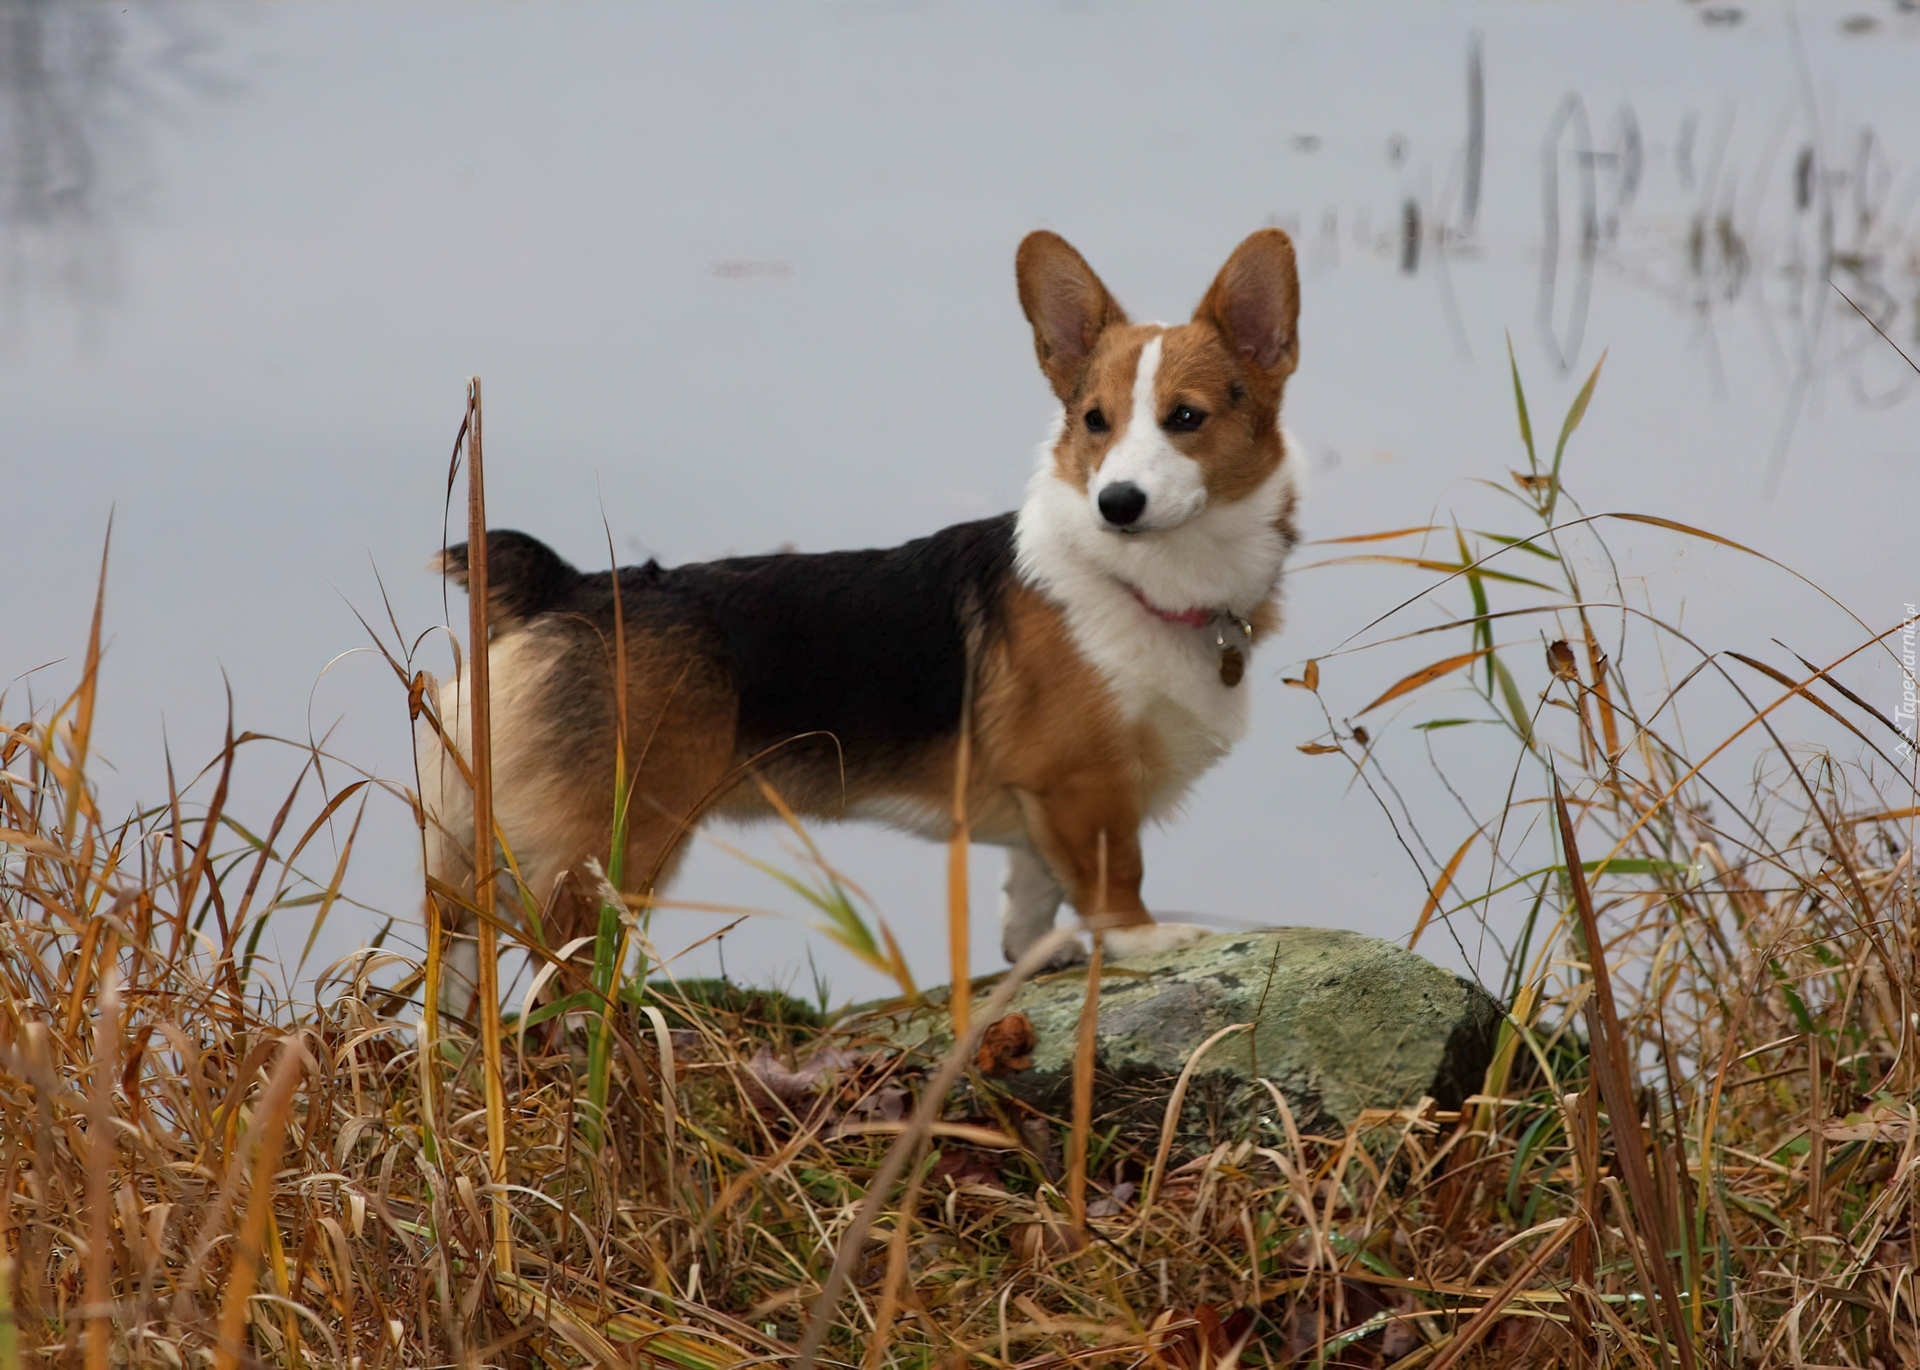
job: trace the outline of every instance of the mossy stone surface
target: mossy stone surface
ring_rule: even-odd
[[[1480,1086],[1503,1010],[1483,989],[1395,944],[1340,929],[1281,928],[1210,936],[1175,949],[1105,967],[1100,988],[1097,1039],[1096,1112],[1132,1136],[1157,1136],[1173,1082],[1195,1050],[1220,1029],[1243,1022],[1256,1025],[1214,1044],[1195,1071],[1179,1131],[1187,1146],[1249,1133],[1256,1118],[1276,1111],[1258,1075],[1280,1087],[1302,1130],[1336,1129],[1356,1121],[1363,1110],[1404,1107],[1428,1095],[1452,1108]],[[1037,1039],[1031,1067],[995,1082],[1015,1097],[1060,1117],[1069,1109],[1074,1051],[1085,990],[1085,967],[1044,977],[1021,988],[1009,1006],[1032,1022]],[[857,1026],[906,1048],[937,1056],[950,1046],[943,1002],[919,1010],[867,1016]]]

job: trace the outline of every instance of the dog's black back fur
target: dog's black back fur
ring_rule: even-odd
[[[745,756],[806,732],[833,733],[850,768],[859,769],[957,732],[965,694],[970,648],[993,630],[994,613],[1013,569],[1014,514],[965,523],[891,549],[741,557],[666,569],[653,562],[619,570],[620,608],[633,650],[643,650],[650,635],[686,629],[730,676],[738,696],[738,749]],[[516,531],[488,531],[489,610],[500,627],[552,615],[584,618],[611,644],[614,625],[613,574],[582,574],[537,540]],[[447,576],[466,584],[467,547],[450,547],[441,563]]]

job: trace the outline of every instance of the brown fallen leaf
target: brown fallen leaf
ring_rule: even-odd
[[[996,1021],[985,1030],[974,1063],[982,1074],[990,1077],[1009,1075],[1029,1068],[1032,1064],[1032,1054],[1037,1042],[1037,1035],[1030,1021],[1023,1013],[1014,1012]]]
[[[1116,1216],[1124,1211],[1136,1191],[1136,1185],[1131,1181],[1123,1181],[1113,1186],[1109,1193],[1088,1203],[1086,1211],[1089,1218],[1103,1218]]]
[[[928,1177],[935,1181],[948,1180],[956,1187],[967,1185],[989,1185],[1003,1189],[1004,1185],[999,1165],[991,1154],[966,1146],[942,1145],[939,1157]]]
[[[886,1085],[863,1097],[847,1110],[846,1117],[856,1122],[899,1123],[906,1117],[910,1097],[906,1089],[893,1085]]]
[[[1056,1258],[1072,1255],[1084,1249],[1088,1240],[1086,1234],[1057,1219],[1012,1225],[1007,1231],[1015,1265],[1042,1266]]]
[[[1149,1330],[1158,1361],[1174,1370],[1201,1370],[1235,1359],[1244,1345],[1253,1323],[1253,1313],[1247,1309],[1232,1309],[1222,1316],[1222,1305],[1200,1304],[1190,1309],[1165,1309],[1155,1317]]]
[[[852,1052],[832,1047],[821,1050],[798,1069],[788,1069],[764,1044],[747,1065],[748,1078],[759,1086],[764,1095],[763,1106],[776,1113],[780,1104],[804,1114],[806,1100],[819,1092],[830,1078],[844,1078],[861,1063],[861,1058]]]

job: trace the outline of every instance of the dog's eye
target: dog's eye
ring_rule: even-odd
[[[1095,408],[1088,411],[1084,417],[1087,430],[1093,433],[1106,433],[1109,429],[1109,424],[1102,410]]]
[[[1164,427],[1170,432],[1193,432],[1200,428],[1208,416],[1205,412],[1183,404],[1175,408],[1165,420]]]

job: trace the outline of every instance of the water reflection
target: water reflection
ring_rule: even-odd
[[[1738,329],[1758,336],[1779,404],[1765,477],[1769,490],[1779,482],[1803,414],[1828,384],[1852,403],[1871,408],[1898,404],[1920,383],[1879,334],[1910,346],[1920,343],[1920,238],[1912,224],[1920,177],[1900,167],[1876,127],[1840,121],[1816,101],[1806,80],[1769,119],[1740,118],[1730,103],[1707,121],[1690,109],[1663,140],[1631,102],[1596,120],[1581,92],[1567,91],[1546,122],[1540,141],[1538,259],[1533,322],[1543,352],[1564,375],[1581,366],[1590,311],[1599,284],[1651,292],[1669,302],[1689,327],[1714,399],[1729,392],[1725,336]],[[1353,240],[1411,274],[1434,272],[1450,331],[1464,354],[1468,349],[1451,270],[1455,262],[1518,246],[1483,244],[1480,210],[1486,75],[1477,37],[1469,45],[1465,80],[1466,138],[1452,158],[1454,170],[1437,195],[1404,197],[1391,232],[1371,234],[1364,206],[1354,216]],[[1339,264],[1339,214],[1328,208],[1312,241],[1308,262],[1322,270]],[[1387,148],[1391,166],[1405,160],[1403,141]]]
[[[1596,163],[1585,106],[1578,94],[1565,97],[1549,123],[1543,146],[1542,177],[1543,236],[1541,279],[1536,317],[1544,349],[1561,372],[1569,371],[1580,351],[1591,294],[1594,268],[1600,245]],[[1576,214],[1562,215],[1561,167],[1570,161]],[[1573,260],[1571,291],[1560,290],[1561,260],[1564,253]],[[1557,296],[1568,295],[1564,323],[1556,320]]]
[[[205,63],[213,47],[207,25],[168,6],[60,3],[56,0],[0,0],[0,302],[10,317],[38,287],[47,287],[90,319],[117,293],[119,257],[115,223],[154,184],[153,125],[177,107],[182,96],[211,93],[224,85]]]

